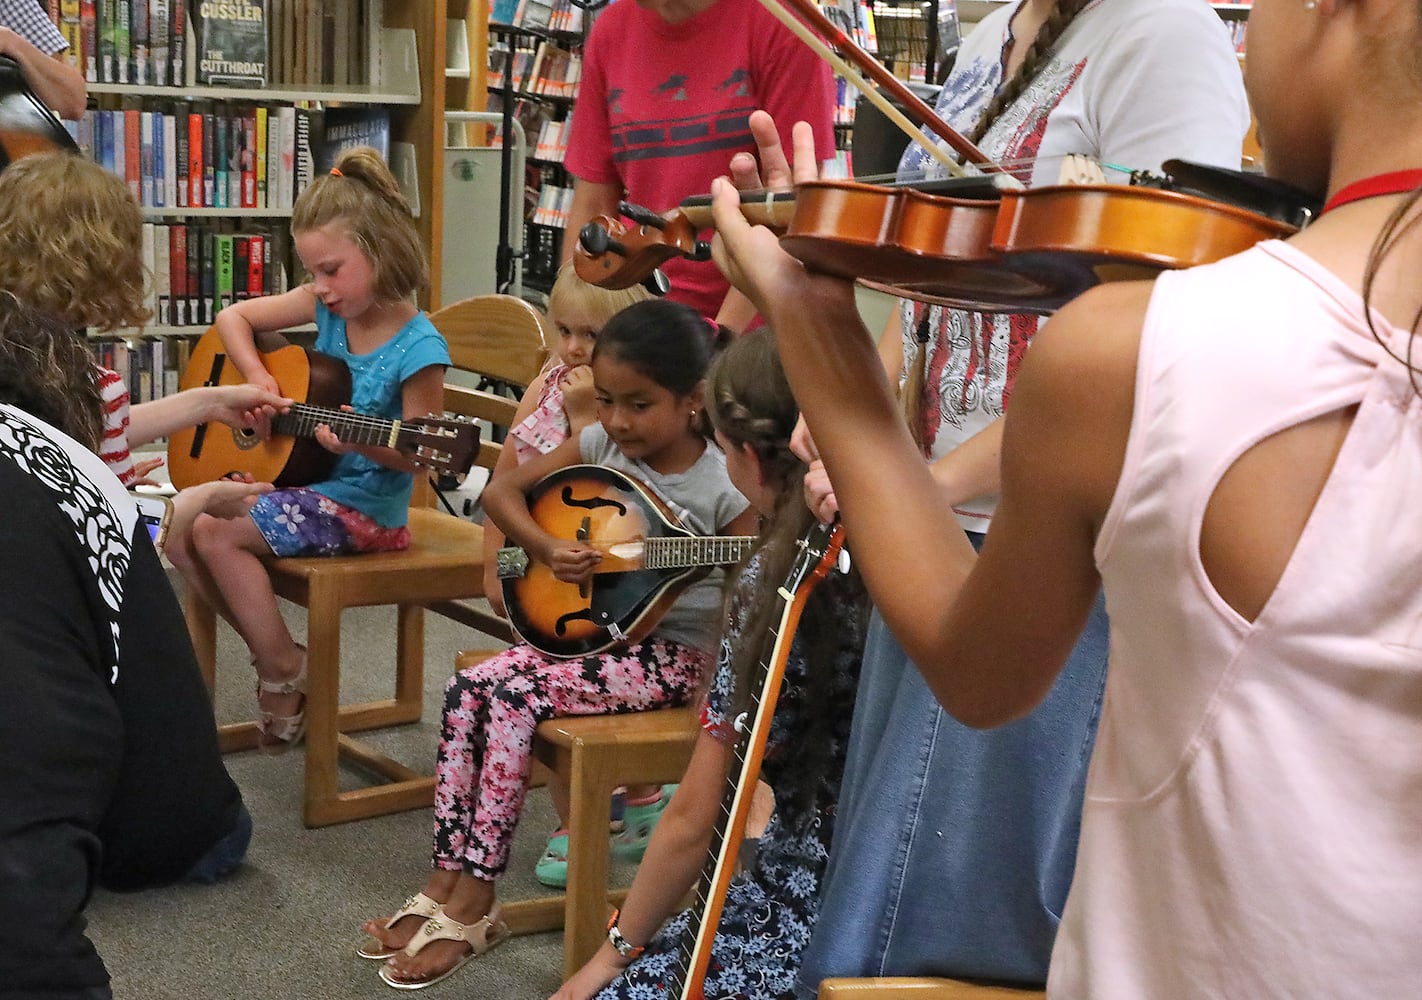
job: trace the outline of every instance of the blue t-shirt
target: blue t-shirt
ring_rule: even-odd
[[[352,354],[348,347],[345,321],[329,312],[319,301],[316,306],[317,337],[314,349],[345,363],[353,375],[351,404],[357,413],[398,420],[403,414],[402,384],[411,376],[430,365],[448,366],[451,362],[445,339],[422,313],[416,315],[378,349],[363,355]],[[388,468],[360,454],[350,453],[340,456],[329,480],[311,485],[311,489],[360,512],[388,528],[405,525],[414,480],[410,474]]]

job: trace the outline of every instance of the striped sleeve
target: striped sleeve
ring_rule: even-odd
[[[100,456],[110,469],[125,486],[130,485],[136,477],[127,435],[129,423],[130,399],[129,393],[120,376],[114,371],[97,366],[97,382],[103,404],[103,438],[100,448]]]

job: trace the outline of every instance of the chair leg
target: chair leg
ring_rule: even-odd
[[[216,616],[215,610],[194,587],[189,586],[184,589],[183,612],[198,665],[211,696],[215,692]]]
[[[608,890],[610,801],[615,782],[609,768],[596,751],[575,747],[571,757],[570,791],[571,813],[569,819],[570,839],[564,927],[564,977],[571,977],[598,949],[605,935]]]
[[[397,632],[395,700],[401,721],[418,721],[421,717],[423,702],[425,645],[424,640],[425,610],[422,605],[400,604],[397,613]]]
[[[305,709],[307,718],[304,811],[305,824],[309,827],[321,825],[334,821],[327,813],[338,797],[338,729],[341,607],[335,592],[337,585],[319,576],[312,579],[307,597],[308,608],[307,651],[308,674]]]

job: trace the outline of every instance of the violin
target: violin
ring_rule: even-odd
[[[1141,185],[1069,184],[1019,190],[988,177],[971,177],[918,186],[888,186],[826,180],[803,183],[790,192],[742,194],[742,208],[749,221],[782,232],[781,246],[813,271],[878,286],[905,297],[987,312],[1050,313],[1093,285],[1106,281],[1152,278],[1162,270],[1198,266],[1243,251],[1261,240],[1291,235],[1298,226],[1254,210],[1195,195]],[[711,247],[697,235],[710,221],[709,198],[701,195],[664,216],[624,203],[619,209],[637,224],[630,227],[602,216],[580,232],[574,267],[582,279],[608,287],[630,287],[672,256],[709,260]]]

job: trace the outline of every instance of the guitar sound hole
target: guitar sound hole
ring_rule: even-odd
[[[249,450],[255,447],[262,441],[255,429],[249,428],[233,428],[233,437],[236,447],[242,450]]]

